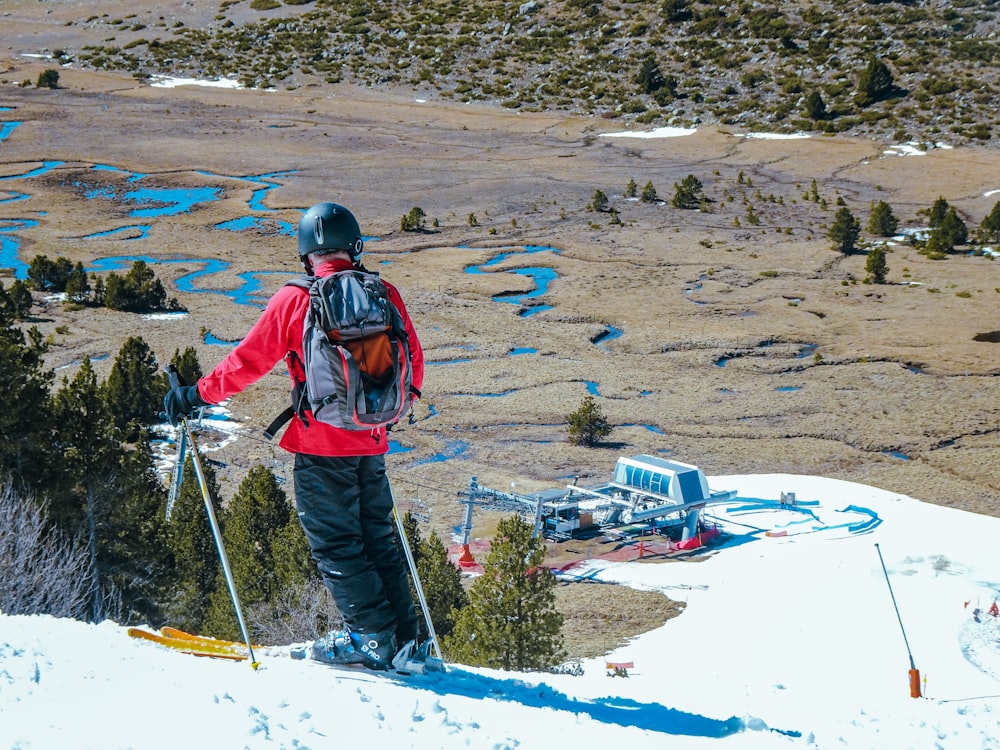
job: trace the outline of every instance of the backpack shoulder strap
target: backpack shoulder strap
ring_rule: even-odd
[[[279,429],[291,420],[296,414],[294,406],[288,406],[277,416],[263,432],[264,436],[269,440],[273,439]]]
[[[302,274],[298,274],[285,282],[284,286],[294,286],[304,289],[308,291],[319,277]]]
[[[293,391],[293,400],[296,404],[288,407],[277,416],[264,431],[264,435],[268,440],[272,440],[279,429],[289,422],[296,413],[300,413],[298,405],[302,398],[295,399],[295,393],[304,389],[304,384],[296,382]],[[303,274],[299,274],[286,281],[283,286],[294,286],[309,291],[319,277]],[[294,356],[294,351],[288,353]]]

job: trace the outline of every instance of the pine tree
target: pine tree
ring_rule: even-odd
[[[420,552],[417,568],[430,613],[431,620],[437,634],[442,640],[453,632],[456,616],[469,604],[469,597],[462,585],[461,572],[449,559],[447,549],[433,529],[427,539],[419,545]]]
[[[36,327],[29,329],[27,338],[20,328],[13,326],[10,311],[0,309],[0,371],[3,375],[3,386],[0,391],[0,475],[38,496],[46,495],[47,476],[60,457],[53,450],[51,438],[51,416],[49,388],[53,378],[53,371],[44,369],[43,357],[46,348]]]
[[[630,178],[625,191],[625,197],[632,198],[637,197],[638,193],[638,189],[634,178]]]
[[[103,297],[105,306],[110,309],[131,312],[148,312],[176,308],[176,301],[172,300],[170,305],[167,304],[166,292],[161,281],[157,278],[151,267],[142,260],[136,260],[124,277],[112,271],[108,274]]]
[[[424,544],[416,516],[409,509],[401,518],[406,541],[414,562],[414,566],[419,570],[422,560]],[[412,601],[414,602],[414,611],[418,616],[418,635],[426,636],[422,616],[418,609],[418,595],[415,583],[412,578],[412,572],[407,565],[407,571]],[[401,556],[406,554],[402,547],[403,541],[400,537],[398,530],[395,531],[395,541]]]
[[[995,242],[1000,240],[1000,200],[994,206],[989,214],[984,218],[979,227],[978,234],[980,241],[985,242]]]
[[[562,617],[555,608],[555,578],[551,571],[541,566],[545,552],[543,539],[533,535],[533,528],[516,515],[498,523],[497,533],[484,566],[484,573],[473,584],[469,592],[470,604],[458,613],[452,635],[445,641],[447,651],[455,660],[472,665],[521,671],[549,669],[563,658],[561,634]]]
[[[309,552],[297,518],[286,495],[269,469],[259,465],[250,470],[222,515],[223,540],[242,607],[248,612],[252,607],[258,619],[270,609],[272,621],[292,617],[293,613],[280,611],[274,605],[284,601],[281,596],[283,588],[299,589],[308,581],[318,585],[319,579],[309,561]],[[205,629],[213,635],[239,639],[241,635],[227,583],[220,574],[211,596]]]
[[[247,623],[252,637],[264,643],[281,644],[314,639],[316,635],[341,627],[342,619],[332,597],[325,588],[311,555],[305,535],[296,515],[289,523],[274,534],[272,549],[277,586],[271,599],[265,602],[253,603],[245,606]]]
[[[816,121],[826,120],[828,116],[826,105],[819,91],[813,90],[807,96],[805,100],[806,114],[809,119]]]
[[[601,190],[598,189],[594,191],[592,198],[591,206],[595,212],[606,212],[608,209],[609,203],[607,195]]]
[[[136,439],[143,430],[159,421],[163,398],[168,388],[165,375],[158,373],[155,357],[147,343],[139,336],[133,336],[128,338],[119,351],[105,385],[105,396],[116,425],[124,432],[126,441]]]
[[[277,586],[282,589],[308,584],[314,584],[322,588],[322,579],[313,561],[306,537],[296,514],[293,512],[288,523],[275,532],[271,548]]]
[[[22,321],[26,320],[30,312],[33,302],[30,290],[25,282],[17,278],[11,285],[8,295],[7,295],[11,312],[15,320]]]
[[[948,212],[950,207],[947,200],[942,196],[935,200],[928,214],[928,224],[931,229],[937,228],[941,224]]]
[[[253,467],[244,479],[219,520],[223,530],[223,540],[240,600],[243,606],[273,601],[279,584],[274,562],[273,545],[276,534],[293,520],[291,506],[286,495],[280,488],[272,472],[262,465]],[[240,638],[240,632],[226,581],[220,577],[212,594],[209,612],[205,626],[207,631],[219,637]]]
[[[886,259],[886,249],[881,245],[875,245],[869,250],[866,262],[866,271],[873,282],[877,284],[884,284],[889,270]]]
[[[593,446],[612,432],[612,428],[593,396],[586,395],[579,408],[567,417],[569,428],[569,442],[574,445]]]
[[[141,260],[136,260],[124,278],[124,283],[131,291],[131,296],[134,301],[134,308],[130,311],[139,312],[147,312],[166,309],[166,293],[161,281],[156,277],[153,269]]]
[[[691,9],[689,0],[663,0],[661,7],[661,13],[665,21],[669,23],[679,23],[693,18],[693,13]]]
[[[44,255],[34,256],[29,265],[27,276],[34,289],[41,291],[63,292],[66,284],[74,269],[73,263],[65,257],[60,257],[53,261]]]
[[[133,309],[135,305],[135,301],[132,296],[130,290],[121,276],[113,271],[108,274],[105,284],[103,297],[105,307],[112,310],[125,311]]]
[[[66,282],[65,291],[68,302],[76,304],[84,304],[89,301],[90,291],[90,287],[88,277],[81,262],[78,261]]]
[[[409,546],[416,565],[419,565],[423,551],[423,541],[416,516],[412,512],[408,510],[402,517],[403,530],[406,536],[406,540]],[[400,541],[397,532],[396,539]]]
[[[656,190],[651,181],[648,181],[643,188],[640,196],[640,200],[645,203],[650,203],[657,202],[658,198]]]
[[[100,621],[107,613],[104,606],[117,596],[101,555],[103,536],[113,504],[116,500],[114,488],[120,451],[119,438],[89,359],[85,359],[72,381],[65,381],[54,397],[52,407],[55,426],[55,444],[63,456],[52,476],[61,490],[54,494],[59,502],[52,507],[56,519],[69,534],[81,534],[87,539],[96,580],[89,616],[92,621]]]
[[[171,553],[167,543],[167,529],[165,517],[166,492],[155,470],[150,442],[144,438],[120,453],[112,501],[107,507],[99,537],[98,557],[110,588],[115,591],[119,601],[119,623],[146,623],[156,626],[163,624],[165,617],[162,606],[173,574]]]
[[[892,73],[884,62],[876,56],[873,56],[868,65],[859,77],[858,90],[854,100],[858,105],[864,107],[876,102],[890,98],[896,91],[894,84]]]
[[[940,222],[932,231],[928,241],[928,249],[937,252],[951,253],[957,245],[964,245],[968,240],[968,230],[964,222],[958,215],[954,207],[949,207]]]
[[[50,276],[52,265],[47,256],[43,255],[36,255],[31,259],[27,272],[27,278],[34,290],[41,291],[48,291],[52,286]]]
[[[49,68],[39,73],[36,83],[37,88],[46,88],[55,89],[59,88],[59,70]]]
[[[845,255],[855,252],[857,240],[860,236],[860,223],[846,206],[838,210],[828,233],[829,238],[833,241],[833,249]]]
[[[697,209],[705,198],[701,181],[693,175],[689,174],[679,183],[674,183],[675,191],[672,201],[672,205],[677,208],[688,209]]]
[[[53,446],[60,456],[49,475],[53,521],[69,535],[81,535],[86,541],[94,577],[88,618],[97,621],[109,616],[121,622],[160,622],[159,602],[169,561],[163,524],[165,493],[153,467],[152,452],[147,438],[124,447],[120,432],[116,427],[89,359],[85,359],[72,381],[65,381],[52,400]]]
[[[661,91],[666,83],[665,79],[653,55],[649,54],[642,58],[640,68],[635,77],[635,82],[638,84],[640,92],[644,94],[655,94]]]
[[[884,201],[881,200],[876,203],[872,201],[868,225],[868,231],[873,235],[885,237],[893,236],[896,232],[898,227],[898,221],[894,214],[890,205]]]
[[[106,307],[106,293],[105,284],[103,278],[93,273],[92,278],[94,279],[93,288],[93,304],[99,307]]]
[[[401,218],[400,227],[402,231],[418,232],[423,231],[425,224],[425,220],[426,214],[422,208],[418,207],[413,207],[408,213]]]
[[[201,632],[209,607],[210,597],[217,584],[221,567],[218,553],[195,470],[189,458],[185,467],[183,479],[167,525],[167,542],[173,561],[172,596],[163,602],[166,621],[179,628],[193,632]],[[205,463],[204,468],[209,496],[216,514],[220,512],[218,505],[218,485],[213,468]]]
[[[968,242],[968,230],[966,224],[959,216],[955,208],[951,207],[946,214],[938,230],[943,234],[946,235],[953,246],[964,245]]]

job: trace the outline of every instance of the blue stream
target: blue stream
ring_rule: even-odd
[[[187,213],[199,206],[220,200],[223,192],[221,187],[170,188],[151,186],[122,191],[114,185],[75,181],[74,186],[83,188],[87,198],[110,200],[133,205],[129,215],[134,218],[158,218]],[[205,263],[205,269],[180,278],[177,283],[178,289],[187,292],[218,293],[231,298],[235,303],[263,307],[267,301],[260,296],[261,284],[256,275],[269,272],[253,272],[239,275],[245,283],[239,289],[228,291],[194,288],[193,281],[200,276],[225,270],[229,265],[213,259],[184,259],[164,260],[147,256],[120,256],[93,262],[89,271],[123,269],[118,263],[141,258],[147,263],[170,262]],[[554,269],[546,267],[527,267],[504,271],[531,278],[535,287],[532,291],[496,295],[493,300],[526,307],[520,314],[525,317],[551,309],[550,305],[526,306],[525,301],[544,296],[558,275]],[[281,178],[295,174],[295,170],[277,171],[254,176],[225,176],[202,170],[199,175],[246,181],[256,186],[247,205],[250,210],[260,213],[272,212],[264,203],[271,190],[281,187]],[[241,216],[216,224],[217,229],[232,231],[258,230],[277,224],[279,234],[294,237],[298,229],[292,223],[256,216]],[[539,245],[527,245],[522,248],[500,253],[479,265],[466,268],[467,273],[483,273],[513,257],[547,252],[558,253],[558,248]],[[82,239],[115,238],[132,241],[146,239],[152,227],[147,224],[132,224],[87,235]],[[12,267],[17,278],[26,278],[27,265],[17,259],[19,242],[16,238],[4,237],[0,249],[0,267]],[[127,175],[127,183],[135,185],[149,176],[136,173],[107,164],[96,164],[91,167],[93,173],[114,172]],[[45,161],[40,167],[21,173],[0,178],[4,180],[40,176],[62,165],[63,161]],[[619,329],[611,329],[594,343],[603,344],[623,334]],[[3,138],[10,134],[19,123],[2,122]],[[34,224],[23,224],[0,230],[7,232],[28,228]],[[16,193],[1,202],[23,199],[22,194]],[[521,349],[515,353],[526,353],[535,350]]]
[[[9,121],[5,122],[0,122],[0,141],[5,139],[22,123],[17,121]]]
[[[547,293],[549,286],[558,276],[554,269],[545,267],[527,267],[508,270],[504,273],[513,273],[531,278],[535,285],[535,289],[526,293],[518,292],[493,296],[494,301],[507,303],[523,306],[525,300],[542,296]],[[527,255],[548,251],[559,253],[557,248],[547,246],[527,245],[523,250],[501,253],[495,256],[485,263],[475,266],[470,266],[465,269],[467,273],[473,274],[488,273],[483,270],[497,265],[512,257]],[[521,317],[527,317],[552,308],[551,304],[526,307],[521,313]]]
[[[74,186],[82,189],[88,199],[114,201],[131,206],[129,217],[154,219],[188,213],[200,206],[221,200],[224,190],[220,187],[173,188],[137,185],[150,176],[106,164],[93,164],[90,171],[97,174],[111,172],[127,175],[126,182],[133,189],[123,189],[115,185],[101,184],[97,176],[93,182],[75,181]],[[141,260],[150,265],[168,263],[204,266],[178,278],[175,285],[180,292],[221,294],[237,304],[264,308],[267,302],[261,277],[267,274],[290,275],[279,271],[256,271],[237,274],[242,284],[233,290],[201,288],[196,285],[199,278],[229,270],[230,262],[208,258],[164,258],[141,254],[130,254],[96,259],[87,268],[87,272],[127,271],[135,261]],[[498,254],[482,264],[465,268],[467,273],[512,273],[530,278],[535,286],[531,291],[495,295],[496,302],[520,305],[525,308],[520,314],[525,317],[552,309],[551,305],[527,305],[527,301],[544,296],[558,276],[554,268],[537,266],[502,270],[494,268],[510,258],[547,252],[560,253],[556,247],[529,245]],[[0,219],[0,268],[12,268],[16,278],[27,279],[28,265],[19,258],[19,238],[14,234],[38,226],[36,219]],[[274,211],[264,204],[271,191],[281,186],[280,179],[296,172],[289,170],[251,176],[220,176],[252,183],[254,187],[247,208],[259,214]],[[294,237],[298,228],[291,223],[257,215],[247,215],[217,223],[214,228],[227,231],[255,231],[276,228],[281,235]],[[110,238],[122,241],[147,240],[153,225],[134,223],[82,236],[85,240]],[[0,181],[37,177],[63,166],[66,162],[53,160],[21,173],[0,177]],[[467,450],[467,444],[458,442],[449,445],[448,450],[426,461],[439,461],[458,456]],[[610,328],[593,343],[600,345],[621,336],[622,330]],[[20,122],[0,122],[0,140],[8,138]],[[10,191],[8,196],[0,199],[1,204],[29,199],[30,195]],[[205,342],[213,345],[232,346],[239,342],[225,341],[207,332]],[[517,346],[509,355],[535,354],[537,349]],[[589,394],[599,395],[597,382],[585,381]],[[470,361],[457,359],[444,362],[427,362],[428,366]],[[479,394],[484,397],[501,397],[507,393]],[[397,443],[394,452],[408,451]],[[200,171],[205,176],[221,177],[206,171]]]

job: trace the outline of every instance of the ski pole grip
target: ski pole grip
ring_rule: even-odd
[[[171,388],[175,388],[179,386],[179,381],[177,369],[174,364],[169,364],[164,368],[167,375],[169,384]]]

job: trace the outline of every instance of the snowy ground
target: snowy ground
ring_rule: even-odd
[[[585,661],[583,676],[524,674],[458,669],[444,679],[391,678],[266,657],[257,673],[246,664],[195,658],[129,639],[118,624],[90,625],[52,618],[0,616],[0,747],[23,750],[81,748],[545,748],[669,747],[674,748],[865,748],[975,750],[1000,748],[1000,619],[987,612],[1000,593],[1000,520],[943,508],[870,487],[803,475],[756,475],[711,477],[712,490],[738,490],[738,500],[711,510],[735,536],[703,561],[624,563],[593,561],[571,571],[577,576],[656,590],[688,604],[682,615],[603,658]],[[925,698],[910,698],[908,651],[879,557],[883,555]],[[635,663],[627,678],[607,676],[606,661]],[[780,493],[795,492],[797,508],[781,508]]]

